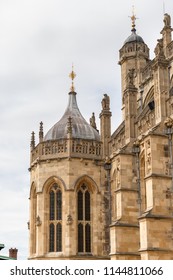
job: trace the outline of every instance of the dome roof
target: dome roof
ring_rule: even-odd
[[[69,102],[66,110],[63,116],[60,120],[60,121],[55,124],[48,132],[44,137],[44,141],[51,140],[59,139],[63,139],[67,138],[67,126],[69,117],[71,117],[72,121],[72,138],[76,138],[89,140],[93,140],[100,141],[100,137],[98,132],[89,124],[86,121],[81,114],[78,107],[76,97],[76,92],[70,92],[69,95]]]
[[[127,43],[133,42],[137,42],[144,43],[144,41],[141,36],[137,35],[136,33],[136,29],[132,29],[132,32],[130,36],[125,40],[124,45]]]

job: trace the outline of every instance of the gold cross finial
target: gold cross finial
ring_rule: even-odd
[[[131,18],[132,22],[132,31],[135,31],[135,26],[136,26],[135,22],[137,18],[136,17],[134,9],[134,4],[132,7],[132,14]]]
[[[73,81],[76,76],[76,74],[73,69],[73,63],[72,65],[72,71],[69,75],[70,79],[71,77],[72,82],[71,89],[70,87],[71,92],[74,92],[75,90],[74,86],[74,82]]]

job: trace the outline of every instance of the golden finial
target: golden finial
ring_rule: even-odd
[[[73,63],[72,66],[72,71],[69,75],[69,77],[70,77],[72,81],[72,85],[70,89],[72,93],[73,92],[75,91],[74,85],[74,82],[73,81],[76,76],[76,74],[73,69]]]
[[[131,18],[132,22],[132,31],[136,31],[135,28],[136,25],[135,22],[137,18],[136,17],[134,9],[134,4],[132,7],[132,14]]]

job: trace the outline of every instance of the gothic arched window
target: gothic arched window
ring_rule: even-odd
[[[50,190],[49,193],[49,252],[61,252],[62,250],[62,193],[60,188],[58,185],[54,184]]]
[[[34,255],[36,252],[36,225],[37,209],[37,198],[36,189],[34,189],[36,188],[32,189],[31,198],[31,233],[33,237],[32,238],[32,247],[31,251]]]
[[[78,253],[91,253],[91,195],[86,185],[84,183],[80,188],[77,194],[78,215]]]

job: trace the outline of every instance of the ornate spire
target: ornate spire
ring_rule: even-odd
[[[43,123],[41,120],[40,124],[39,135],[39,142],[42,142],[43,140],[44,135],[43,130]]]
[[[30,146],[32,151],[35,147],[35,135],[34,130],[31,134],[31,141]]]
[[[71,77],[72,82],[71,89],[70,87],[71,92],[74,92],[75,91],[74,82],[73,81],[76,76],[76,74],[73,70],[73,63],[72,66],[72,71],[69,75],[70,79]]]
[[[90,124],[93,128],[97,130],[95,119],[95,115],[93,111],[91,118],[90,119]]]
[[[72,134],[72,117],[70,116],[68,117],[67,126],[67,134]]]

